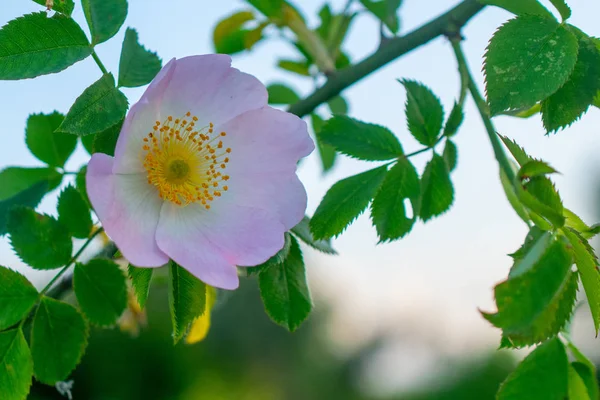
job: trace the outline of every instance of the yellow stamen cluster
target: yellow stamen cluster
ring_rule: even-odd
[[[142,152],[143,164],[148,174],[148,183],[156,186],[161,198],[182,206],[195,202],[200,202],[206,209],[210,209],[210,203],[229,189],[226,183],[230,177],[224,173],[230,158],[231,148],[225,146],[223,141],[226,136],[226,132],[215,133],[213,123],[198,130],[195,125],[199,119],[188,111],[183,117],[175,119],[170,115],[162,123],[156,121],[151,132],[143,139]]]

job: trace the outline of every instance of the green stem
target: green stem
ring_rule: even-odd
[[[92,56],[94,60],[102,72],[103,74],[107,74],[108,72],[104,65],[98,56],[95,51],[92,51]]]
[[[442,35],[446,34],[451,27],[462,27],[475,15],[485,7],[476,0],[465,0],[458,5],[444,14],[404,36],[391,39],[379,48],[376,52],[350,67],[338,71],[331,76],[324,85],[306,98],[296,103],[289,108],[289,112],[301,117],[310,113],[321,104],[338,95],[345,89],[390,62]]]

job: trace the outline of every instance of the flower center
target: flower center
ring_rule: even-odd
[[[224,147],[223,140],[226,136],[226,132],[214,133],[212,122],[206,127],[198,129],[194,126],[199,119],[188,112],[184,117],[175,119],[169,115],[162,124],[157,120],[152,131],[143,139],[142,154],[144,168],[147,172],[148,182],[156,187],[161,198],[182,206],[199,201],[206,209],[210,209],[210,203],[229,189],[226,183],[230,177],[224,174],[232,148]]]

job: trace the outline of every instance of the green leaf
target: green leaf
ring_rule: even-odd
[[[379,188],[387,172],[387,166],[382,166],[344,179],[339,181],[331,187],[325,195],[312,218],[310,222],[310,229],[314,237],[318,239],[327,239],[341,234],[345,229],[351,223],[364,211]]]
[[[78,301],[82,311],[90,321],[100,326],[109,326],[114,325],[125,309],[127,305],[127,288],[124,274],[118,265],[110,260],[102,259],[94,259],[85,264],[77,263],[74,270],[73,280],[74,290]]]
[[[94,139],[95,141],[96,134],[90,134],[92,135],[80,136],[80,138],[81,142],[84,148],[90,155],[94,153],[93,149]]]
[[[241,267],[245,271],[248,276],[256,275],[273,266],[284,262],[288,255],[291,247],[292,238],[290,234],[286,232],[284,237],[285,239],[283,248],[278,251],[278,252],[265,262],[259,265],[249,267],[245,266]]]
[[[423,221],[427,221],[434,217],[438,216],[447,211],[453,203],[454,197],[454,191],[445,159],[434,152],[433,158],[426,165],[421,182],[421,200],[418,214]]]
[[[571,15],[571,10],[564,0],[550,0],[551,2],[554,6],[559,12],[561,16],[563,21],[567,20]]]
[[[333,147],[322,142],[320,138],[320,133],[324,124],[323,120],[317,113],[311,113],[311,123],[313,128],[316,145],[318,150],[322,165],[323,173],[329,171],[334,165],[337,153]]]
[[[7,227],[12,247],[19,257],[27,264],[36,269],[54,269],[65,265],[70,261],[72,250],[72,242],[68,230],[54,218],[46,215],[39,214],[29,208],[20,206],[12,208],[10,212]]]
[[[263,22],[253,29],[246,29],[242,27],[247,23],[254,20],[254,14],[250,11],[240,11],[226,17],[217,23],[213,33],[213,42],[217,53],[232,54],[251,49],[256,43],[262,39],[262,31],[270,22]]]
[[[137,30],[128,27],[125,34],[120,57],[118,83],[118,87],[136,87],[145,85],[151,82],[161,69],[162,61],[155,52],[147,50],[144,46],[139,43]]]
[[[92,45],[94,45],[105,42],[115,35],[123,24],[127,15],[127,0],[82,0],[82,5],[85,16],[92,35]]]
[[[564,346],[558,338],[554,338],[539,346],[523,360],[501,385],[496,397],[497,400],[563,400],[567,398],[568,392],[568,360]]]
[[[396,164],[390,169],[373,201],[371,208],[371,216],[381,242],[398,239],[409,233],[416,219],[414,211],[417,207],[420,194],[420,185],[418,175],[414,167],[407,158],[400,158]],[[409,199],[412,205],[413,215],[408,218],[405,203],[405,199]]]
[[[553,236],[550,232],[544,231],[535,226],[533,226],[529,231],[522,246],[514,253],[510,255],[514,260],[514,263],[509,273],[509,278],[514,278],[532,269],[546,252],[554,240]]]
[[[43,383],[51,385],[66,379],[79,362],[84,353],[87,344],[88,332],[88,327],[82,315],[72,305],[46,297],[43,297],[33,320],[31,338],[31,351],[34,363],[34,371],[36,379]]]
[[[16,206],[23,206],[35,208],[47,192],[48,186],[48,181],[41,181],[7,199],[0,201],[0,236],[7,233],[7,224],[10,210]]]
[[[499,115],[505,115],[514,117],[519,118],[526,119],[541,112],[541,103],[537,103],[531,107],[525,107],[514,110],[511,110],[500,113]]]
[[[26,132],[26,142],[27,146],[33,155],[50,166],[55,167],[63,167],[69,157],[75,149],[77,142],[77,137],[69,134],[54,132],[63,121],[64,116],[57,112],[50,114],[34,114],[30,115],[27,121]]]
[[[591,400],[585,383],[582,378],[570,363],[568,370],[568,400]]]
[[[154,269],[152,268],[146,268],[136,267],[130,264],[129,263],[128,270],[128,275],[131,281],[138,303],[142,309],[145,307],[146,302],[149,292],[150,284],[152,277]]]
[[[592,368],[585,363],[577,361],[571,363],[571,366],[579,376],[583,382],[590,400],[598,399],[599,395],[598,381],[596,377],[595,368],[596,367]]]
[[[0,294],[0,310],[3,310],[0,314],[0,330],[6,329],[25,318],[36,303],[38,298],[38,292],[28,280],[24,276],[17,272],[7,268],[0,266],[0,287],[2,287]]]
[[[278,66],[283,69],[300,75],[307,76],[311,76],[309,69],[310,64],[305,61],[301,61],[284,59],[280,59],[278,62]]]
[[[284,84],[279,83],[275,83],[267,86],[269,104],[292,104],[300,100],[299,96],[293,89],[288,86]]]
[[[588,303],[593,319],[597,335],[600,327],[600,274],[598,270],[598,263],[591,247],[587,241],[568,229],[564,229],[563,232],[571,244],[575,258],[575,262],[578,270],[581,276],[582,283],[588,300]]]
[[[464,118],[464,114],[461,104],[455,103],[447,120],[443,131],[443,135],[447,137],[452,137],[457,133],[458,129],[462,123]]]
[[[402,0],[360,0],[364,7],[368,10],[389,28],[392,33],[396,34],[399,29],[399,21],[397,11],[402,3]]]
[[[579,51],[577,61],[572,73],[562,87],[549,97],[542,102],[541,109],[544,126],[548,132],[556,131],[566,127],[573,123],[585,113],[593,102],[596,95],[600,89],[600,52],[589,38],[582,36],[579,40]]]
[[[555,169],[545,162],[540,160],[531,160],[523,165],[519,170],[517,175],[519,179],[533,178],[534,177],[548,175],[546,174],[558,173]]]
[[[340,97],[339,95],[334,97],[328,101],[328,105],[332,114],[344,115],[348,113],[348,109],[349,109],[347,101],[341,96]]]
[[[73,0],[53,0],[52,10],[70,16],[74,9],[75,5]],[[43,6],[46,6],[48,0],[32,0],[35,2]]]
[[[515,159],[520,166],[524,165],[533,159],[527,154],[523,148],[518,145],[515,141],[510,139],[507,137],[502,135],[498,135]]]
[[[338,254],[333,248],[329,240],[318,240],[314,238],[310,230],[310,220],[306,215],[296,226],[291,229],[291,232],[298,238],[311,247],[321,252],[328,254]]]
[[[306,272],[301,250],[297,240],[292,237],[290,249],[285,261],[271,266],[260,273],[259,278],[260,293],[267,313],[273,321],[292,332],[296,330],[312,311],[312,304],[309,289],[306,280]]]
[[[268,17],[280,17],[282,13],[282,8],[287,2],[284,0],[245,0],[254,7],[264,15]]]
[[[453,171],[456,168],[457,162],[458,151],[456,145],[452,141],[448,139],[446,141],[442,156],[446,162],[447,166],[449,172]]]
[[[545,218],[556,227],[560,227],[564,225],[565,219],[563,215],[563,208],[562,201],[552,182],[547,178],[543,176],[537,176],[529,179],[524,185],[516,185],[517,194],[521,202],[527,207],[536,213]]]
[[[90,55],[92,50],[84,33],[74,20],[61,14],[56,14],[49,19],[44,11],[20,17],[11,21],[0,30],[0,80],[14,80],[32,78],[42,75],[59,72]]]
[[[52,168],[34,168],[8,167],[0,172],[0,182],[3,182],[0,186],[0,200],[6,200],[43,181],[48,184],[48,190],[52,190],[58,186],[62,179],[62,175]]]
[[[78,190],[72,186],[67,186],[59,196],[57,208],[59,216],[58,217],[58,221],[66,227],[74,237],[83,239],[88,238],[91,232],[93,225],[88,205]]]
[[[124,119],[128,105],[127,99],[124,94],[116,88],[113,76],[109,73],[104,75],[97,81],[89,87],[78,97],[66,116],[58,131],[74,134],[81,136],[102,132],[115,125]]]
[[[506,195],[507,199],[519,217],[528,225],[530,220],[529,214],[521,202],[518,198],[512,181],[508,178],[503,169],[500,169],[500,177],[501,183]],[[510,161],[511,164],[514,168],[514,162]]]
[[[198,317],[204,313],[206,300],[206,285],[174,262],[171,262],[169,269],[169,299],[173,328],[173,336],[175,344],[186,334],[190,324]]]
[[[91,207],[91,204],[87,195],[86,180],[86,176],[87,166],[84,165],[77,174],[75,178],[75,182],[77,189],[80,193],[88,205]]]
[[[378,125],[366,123],[346,116],[337,115],[328,120],[322,128],[318,135],[320,140],[325,143],[332,146],[338,151],[349,156],[359,159],[371,161],[388,160],[396,158],[404,154],[399,141],[389,129]]]
[[[32,383],[33,369],[33,364],[31,354],[23,333],[21,329],[14,329],[0,333],[0,394],[1,392],[4,400],[22,400],[26,398]]]
[[[497,6],[517,15],[535,15],[547,18],[553,18],[552,14],[542,5],[540,4],[538,0],[478,0],[481,4]]]
[[[491,113],[496,114],[503,111],[529,107],[553,94],[567,81],[576,63],[578,49],[577,38],[564,26],[559,24],[553,19],[530,15],[524,15],[511,20],[500,28],[492,37],[485,56],[486,89]]]
[[[92,152],[90,153],[103,153],[114,157],[114,154],[119,135],[121,131],[124,120],[122,120],[115,125],[109,128],[104,131],[94,135],[88,135],[87,137],[93,137]]]
[[[405,111],[409,130],[413,137],[422,144],[429,147],[433,146],[436,142],[442,127],[444,116],[444,112],[440,101],[430,89],[416,81],[402,80],[401,82],[404,86],[407,92],[407,99],[405,107]]]

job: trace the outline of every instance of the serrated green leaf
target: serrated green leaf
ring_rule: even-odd
[[[7,199],[0,201],[0,236],[7,234],[7,224],[10,210],[16,206],[24,206],[34,208],[37,206],[48,190],[48,181],[41,181],[28,188]]]
[[[452,137],[457,133],[458,129],[462,123],[464,118],[464,114],[461,104],[455,103],[447,120],[443,131],[443,135],[447,137]]]
[[[69,133],[81,136],[102,132],[115,125],[124,119],[128,105],[127,99],[124,94],[116,88],[113,76],[109,73],[104,75],[97,81],[89,87],[78,97],[66,116],[58,131]]]
[[[35,376],[38,381],[51,385],[66,379],[79,362],[87,345],[88,327],[82,315],[71,305],[47,297],[43,297],[33,320],[31,338],[31,352],[33,359]]]
[[[553,94],[567,81],[576,63],[578,49],[577,38],[565,27],[553,19],[530,15],[523,15],[511,20],[500,28],[492,38],[486,52],[484,68],[486,79],[486,88],[491,113],[495,114],[508,110],[530,107]]]
[[[333,166],[335,162],[337,154],[333,147],[322,142],[320,138],[320,133],[324,123],[323,119],[316,113],[311,113],[311,122],[313,129],[316,146],[318,150],[321,161],[323,172],[324,173],[328,172]]]
[[[382,184],[373,201],[371,209],[371,216],[381,242],[398,239],[409,233],[416,219],[414,214],[420,194],[420,184],[418,175],[414,167],[407,158],[400,158],[396,164],[388,172]],[[407,217],[407,211],[405,207],[405,202],[407,199],[411,201],[413,213],[411,217]]]
[[[585,383],[582,378],[573,367],[570,363],[568,370],[568,400],[591,400]]]
[[[2,289],[0,292],[0,310],[3,310],[0,314],[0,330],[6,329],[20,321],[27,316],[37,301],[38,297],[38,292],[28,280],[21,274],[5,267],[0,266],[0,286]]]
[[[59,72],[90,55],[92,50],[84,33],[74,20],[61,14],[56,14],[49,19],[45,11],[26,15],[13,20],[6,24],[0,31],[0,80],[14,80],[32,78],[42,75]]]
[[[519,179],[531,178],[539,176],[543,176],[548,174],[557,173],[555,169],[545,162],[540,160],[531,160],[523,165],[519,170],[517,175]]]
[[[416,81],[403,80],[399,82],[404,85],[407,92],[407,99],[405,107],[408,128],[413,137],[420,143],[429,147],[433,146],[436,142],[442,128],[444,116],[444,112],[440,101],[429,88]]]
[[[59,216],[58,217],[58,221],[66,227],[74,237],[84,239],[89,237],[93,225],[90,213],[90,208],[78,190],[72,186],[67,186],[59,196],[57,208]]]
[[[10,242],[17,255],[27,264],[36,269],[54,269],[63,266],[70,261],[72,250],[72,242],[68,230],[54,218],[46,215],[39,214],[29,208],[19,206],[11,209],[7,226],[7,230],[10,235]]]
[[[306,280],[306,273],[301,250],[297,240],[292,237],[290,250],[284,262],[272,266],[262,271],[258,277],[261,297],[267,313],[273,321],[292,332],[296,330],[308,316],[312,309],[311,297]]]
[[[397,11],[402,3],[402,0],[360,0],[364,7],[368,10],[389,28],[392,33],[396,34],[399,29],[399,21]]]
[[[162,61],[155,52],[147,50],[144,46],[139,43],[137,30],[128,27],[125,34],[120,57],[118,83],[118,87],[136,87],[145,85],[151,82],[161,69]]]
[[[87,166],[84,165],[77,174],[75,178],[75,182],[77,189],[84,199],[89,206],[91,207],[91,203],[90,202],[87,194],[86,181],[86,176]]]
[[[102,259],[94,259],[85,264],[77,263],[74,270],[73,281],[74,289],[77,299],[82,311],[91,322],[100,326],[109,326],[114,325],[125,309],[127,305],[127,288],[124,274],[118,265],[110,260]]]
[[[150,284],[152,277],[154,269],[152,268],[146,268],[136,267],[130,264],[129,263],[128,270],[128,275],[131,281],[138,303],[142,309],[145,307],[146,302],[149,292]]]
[[[450,172],[454,170],[457,164],[458,150],[456,146],[450,139],[446,140],[444,149],[442,155],[447,165],[447,167]]]
[[[520,166],[524,165],[533,159],[527,154],[523,148],[518,145],[515,141],[510,139],[507,137],[502,135],[498,135],[515,159]]]
[[[69,157],[75,149],[77,142],[76,136],[58,132],[54,132],[63,121],[64,116],[57,112],[50,114],[34,114],[30,115],[27,121],[25,138],[27,146],[33,155],[50,166],[53,167],[63,167]]]
[[[329,240],[318,240],[314,238],[310,230],[310,220],[306,215],[296,226],[291,229],[291,232],[298,238],[311,247],[321,252],[328,254],[338,254],[333,248]]]
[[[550,0],[550,1],[559,12],[563,20],[564,21],[568,19],[571,15],[571,10],[564,0]]]
[[[281,68],[288,71],[293,72],[300,75],[307,76],[311,76],[309,69],[310,65],[308,62],[300,60],[296,60],[280,59],[277,65]]]
[[[493,5],[504,9],[517,15],[535,15],[547,18],[553,18],[552,14],[542,5],[540,4],[538,0],[477,0],[482,4],[489,5]]]
[[[286,232],[284,236],[285,238],[284,244],[283,248],[274,255],[264,263],[256,266],[248,267],[243,267],[243,268],[248,276],[255,275],[261,273],[267,269],[284,262],[288,255],[290,251],[292,240],[292,238],[290,234]]]
[[[547,178],[543,176],[537,176],[530,179],[523,185],[516,185],[516,192],[522,204],[541,216],[545,218],[556,227],[560,227],[564,225],[565,219],[563,215],[563,208],[562,201],[552,182]]]
[[[205,312],[206,296],[206,285],[187,271],[172,261],[169,266],[169,302],[173,327],[173,336],[175,344],[186,334],[190,324],[198,317]]]
[[[121,131],[124,120],[122,120],[115,125],[100,133],[93,135],[94,141],[93,139],[92,153],[103,153],[108,155],[113,156],[115,151],[117,141]]]
[[[525,107],[514,110],[504,111],[506,112],[499,113],[499,115],[505,115],[525,119],[529,118],[534,115],[538,114],[541,110],[541,103],[536,103],[533,107]]]
[[[497,400],[563,400],[567,398],[568,392],[568,360],[564,346],[558,338],[554,338],[539,346],[523,360],[501,385],[496,397]]]
[[[53,0],[52,10],[70,16],[74,9],[75,5],[73,0]],[[32,0],[46,8],[47,0]]]
[[[3,185],[0,185],[0,201],[9,199],[39,183],[43,182],[47,183],[49,191],[57,187],[60,183],[62,179],[62,175],[52,168],[34,168],[12,167],[8,167],[0,171],[0,181]]]
[[[527,224],[529,225],[530,217],[527,211],[521,202],[518,198],[512,181],[507,177],[503,169],[500,168],[500,177],[501,183],[508,201],[519,217]],[[514,167],[514,163],[511,159],[510,162],[512,165]],[[516,171],[516,168],[512,169]]]
[[[92,35],[92,45],[94,45],[105,42],[115,35],[123,24],[127,15],[127,0],[82,0],[82,7],[89,27]]]
[[[557,131],[570,125],[584,114],[593,102],[596,95],[600,89],[600,52],[589,38],[582,36],[579,40],[579,50],[577,60],[573,71],[564,85],[553,94],[542,102],[541,108],[543,121],[545,129],[549,132]]]
[[[596,376],[595,367],[591,367],[587,364],[579,361],[571,362],[571,366],[581,379],[585,386],[587,394],[590,400],[595,400],[600,396],[599,391],[598,382]]]
[[[421,181],[421,200],[418,215],[423,221],[427,221],[434,217],[438,216],[447,211],[452,205],[454,198],[454,191],[446,162],[443,157],[434,153],[433,157],[426,166]]]
[[[281,83],[275,83],[267,86],[268,96],[268,100],[269,104],[292,104],[300,100],[299,96],[293,89],[286,85]]]
[[[24,400],[27,396],[32,382],[33,372],[33,364],[31,354],[21,328],[0,332],[0,390],[3,400]]]
[[[349,109],[347,101],[341,96],[338,95],[329,100],[327,103],[332,114],[340,115],[344,115],[348,113],[348,109]]]
[[[339,181],[331,187],[325,195],[310,221],[310,229],[313,235],[317,239],[328,239],[342,233],[348,225],[352,223],[366,208],[379,188],[384,179],[387,172],[387,166],[382,166],[344,179]]]
[[[529,231],[522,246],[514,253],[509,255],[513,258],[514,262],[509,273],[509,280],[531,270],[539,261],[546,252],[554,240],[553,235],[549,232],[542,230],[535,226],[533,226]]]
[[[389,129],[378,125],[366,123],[346,116],[336,115],[327,121],[318,134],[319,138],[322,142],[332,146],[338,151],[349,156],[359,159],[371,161],[390,160],[403,155],[403,151],[399,141]]]

